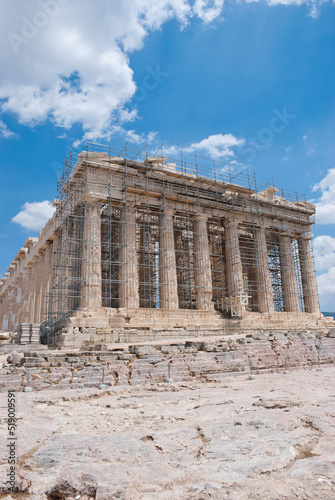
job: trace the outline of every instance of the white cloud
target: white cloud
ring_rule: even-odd
[[[234,136],[229,133],[224,135],[220,134],[212,135],[205,139],[197,143],[193,143],[190,147],[183,150],[186,152],[205,151],[210,157],[215,158],[234,156],[234,153],[231,148],[236,146],[243,145],[246,139],[238,139]]]
[[[317,18],[318,14],[317,6],[314,4],[312,4],[310,11],[308,15],[314,19]]]
[[[267,0],[267,2],[270,6],[277,5],[282,4],[280,5],[285,5],[289,6],[290,5],[300,5],[303,3],[307,3],[303,1],[305,0]]]
[[[27,202],[23,205],[22,209],[16,216],[12,218],[12,221],[19,224],[27,230],[40,231],[46,223],[52,216],[55,210],[55,209],[49,201],[46,200],[41,202],[33,202],[31,203]]]
[[[83,125],[84,139],[108,138],[118,129],[112,128],[136,119],[136,111],[127,111],[126,106],[132,99],[137,89],[129,59],[129,53],[142,48],[145,38],[151,31],[159,29],[165,22],[173,18],[178,20],[182,28],[196,16],[206,23],[210,23],[220,18],[224,7],[224,0],[101,0],[97,2],[86,0],[15,0],[15,10],[11,2],[0,2],[0,28],[3,35],[0,39],[0,92],[1,110],[15,114],[21,124],[30,126],[50,120],[57,126],[69,129],[75,124]],[[274,0],[267,0],[271,5],[278,2]],[[293,1],[283,0],[287,4]]]
[[[6,139],[15,136],[15,134],[11,131],[10,131],[5,123],[1,120],[0,121],[0,137],[4,137]]]
[[[321,197],[317,200],[313,200],[313,202],[316,206],[316,222],[319,224],[335,224],[335,168],[333,168],[328,170],[327,175],[318,183],[313,186],[312,189],[314,192],[321,191]]]
[[[335,309],[335,267],[330,267],[327,272],[322,274],[317,278],[319,295],[320,295],[320,301],[322,305],[322,310],[326,310],[332,313]]]
[[[316,270],[319,271],[335,266],[335,238],[327,235],[322,235],[315,238],[313,244],[313,250]]]
[[[191,14],[191,8],[186,0],[127,0],[120,2],[104,0],[95,3],[89,0],[44,0],[34,1],[16,0],[15,10],[3,1],[0,5],[0,22],[1,32],[7,34],[0,39],[0,97],[3,101],[2,110],[16,114],[20,123],[31,126],[49,119],[56,125],[67,129],[79,122],[86,133],[86,138],[91,140],[106,136],[111,130],[111,123],[123,123],[134,119],[136,111],[128,112],[124,110],[125,104],[130,101],[136,90],[132,69],[129,64],[128,52],[142,47],[145,36],[150,30],[157,29],[166,21],[174,17],[185,23]]]
[[[175,145],[164,147],[164,154],[176,156],[181,150],[185,153],[191,153],[202,152],[206,155],[212,158],[225,158],[234,156],[233,147],[243,145],[245,141],[243,138],[239,139],[229,133],[227,134],[220,134],[212,135],[196,143],[194,143],[188,146],[179,146]]]
[[[220,16],[224,4],[224,0],[195,0],[193,11],[195,14],[203,20],[203,22],[207,24],[210,23]]]
[[[216,135],[211,135],[200,141],[189,145],[178,145],[174,144],[169,146],[163,144],[161,153],[163,152],[164,156],[179,156],[181,151],[184,153],[195,153],[193,154],[201,153],[205,155],[209,158],[218,159],[234,156],[233,148],[237,146],[242,146],[245,142],[244,138],[239,139],[231,134],[214,134]],[[157,134],[153,132],[154,136]],[[231,162],[232,165],[235,162]]]
[[[322,305],[322,310],[332,312],[335,308],[335,238],[327,235],[321,235],[314,239],[313,249],[315,265],[317,271],[324,271],[317,278],[320,301]],[[319,224],[335,224],[335,168],[328,170],[327,175],[318,183],[312,187],[313,192],[321,191],[319,199],[311,201],[316,205],[316,222]]]
[[[126,140],[127,140],[134,144],[152,143],[152,142],[155,138],[158,132],[152,131],[147,134],[138,134],[133,130],[128,130],[126,131],[125,132],[125,136]]]

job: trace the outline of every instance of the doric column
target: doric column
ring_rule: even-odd
[[[82,294],[82,306],[88,308],[101,307],[102,303],[101,263],[101,226],[100,203],[86,202],[84,215],[83,234],[83,251],[82,274],[83,281]]]
[[[44,260],[45,258],[44,253],[38,255],[38,261],[34,264],[34,268],[33,272],[35,284],[36,292],[35,304],[34,323],[38,323],[42,322],[41,317],[42,310],[43,292],[43,283],[47,277],[45,273],[44,264]]]
[[[21,306],[20,323],[28,322],[29,318],[28,306],[29,294],[27,283],[28,283],[28,273],[27,268],[23,268],[22,271],[21,289],[22,299]]]
[[[120,221],[120,259],[119,278],[120,282],[119,295],[119,304],[121,308],[135,309],[139,308],[139,291],[138,268],[138,260],[136,244],[136,207],[128,205],[122,207]]]
[[[216,238],[211,241],[210,246],[210,253],[212,257],[211,259],[212,271],[213,295],[213,302],[221,307],[222,307],[224,298],[225,284],[225,278],[224,263],[222,253],[222,249],[221,234],[218,234]]]
[[[212,287],[212,277],[210,256],[209,247],[207,227],[207,222],[208,216],[201,214],[197,216],[194,222],[194,247],[195,269],[196,302],[196,308],[202,310],[209,310],[214,309],[214,305],[212,301],[212,296],[213,292]]]
[[[13,305],[13,288],[11,284],[9,284],[7,289],[8,303],[8,310],[7,308],[8,314],[8,330],[14,331],[13,330]]]
[[[258,302],[259,312],[266,313],[274,312],[273,293],[268,259],[268,255],[265,232],[263,226],[255,229],[256,257],[256,273],[258,285]]]
[[[19,323],[23,322],[21,320],[23,314],[24,306],[24,298],[22,292],[23,283],[23,279],[22,272],[20,272],[17,276],[17,287],[18,299],[17,318],[17,322]]]
[[[318,295],[317,284],[315,274],[312,252],[310,244],[310,240],[306,238],[299,238],[298,243],[300,266],[305,312],[314,313],[320,313],[320,309]]]
[[[36,273],[34,268],[36,264],[32,264],[28,269],[27,274],[27,281],[26,286],[27,284],[28,308],[28,323],[32,323],[34,322],[35,310],[35,302],[36,296],[35,285],[34,281],[36,277]]]
[[[60,304],[61,290],[61,280],[59,275],[60,263],[60,259],[62,239],[62,233],[60,229],[56,229],[54,234],[52,246],[51,267],[51,275],[49,292],[48,299],[47,310],[48,320],[58,315],[62,309]],[[81,287],[80,293],[83,294],[85,288]],[[84,306],[82,297],[80,305]]]
[[[300,309],[297,284],[291,242],[291,238],[287,235],[281,234],[279,237],[280,257],[281,269],[282,284],[283,296],[284,310],[288,312],[299,312]]]
[[[178,309],[179,307],[177,282],[176,261],[174,239],[173,217],[174,211],[171,209],[166,209],[160,216],[160,227],[159,250],[159,272],[160,294],[160,308],[167,309]]]
[[[244,293],[243,276],[238,234],[237,223],[233,217],[225,220],[225,242],[226,264],[226,271],[227,291],[228,297],[237,296]]]
[[[52,243],[48,243],[45,249],[44,260],[44,266],[43,264],[44,272],[44,276],[42,289],[41,294],[42,294],[41,301],[41,316],[40,321],[42,322],[46,321],[47,317],[47,313],[48,295],[50,291],[52,275]]]

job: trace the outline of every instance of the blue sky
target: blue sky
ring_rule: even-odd
[[[36,234],[52,211],[50,203],[56,195],[57,173],[67,151],[73,147],[77,152],[84,148],[87,139],[122,147],[127,140],[131,147],[140,149],[147,144],[150,151],[155,151],[163,141],[165,151],[172,155],[181,149],[185,152],[232,162],[232,169],[241,170],[282,188],[303,193],[317,204],[314,248],[322,310],[335,310],[335,96],[335,4],[331,1],[273,0],[255,2],[211,0],[104,0],[94,3],[87,0],[15,0],[0,3],[1,50],[0,61],[0,181],[1,185],[0,274],[4,273],[26,238]]]

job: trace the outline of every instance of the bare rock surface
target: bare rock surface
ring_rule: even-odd
[[[231,376],[216,383],[195,381],[175,384],[147,384],[143,386],[116,386],[102,392],[97,389],[74,389],[25,393],[16,393],[17,405],[17,483],[20,491],[12,498],[104,500],[117,498],[133,500],[144,499],[229,499],[234,500],[335,499],[335,431],[334,366],[324,366],[322,372],[314,369],[292,371],[286,375],[279,373],[264,373],[251,380],[245,375]],[[11,498],[5,484],[8,467],[6,456],[2,451],[0,484],[4,497]],[[6,416],[7,396],[5,392],[1,396],[2,424]],[[7,425],[1,425],[1,437],[4,444],[7,440]]]

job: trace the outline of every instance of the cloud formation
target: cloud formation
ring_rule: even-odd
[[[0,137],[2,137],[6,139],[12,137],[16,136],[15,135],[12,131],[10,131],[5,123],[1,120],[0,121]]]
[[[132,51],[141,49],[147,35],[172,19],[178,20],[182,28],[196,18],[207,24],[225,16],[224,0],[126,0],[118,1],[102,0],[95,2],[88,0],[15,0],[15,10],[11,2],[0,2],[0,28],[3,35],[0,40],[0,93],[1,111],[15,114],[22,125],[33,126],[50,119],[57,126],[69,129],[75,124],[80,124],[84,131],[84,140],[94,140],[100,138],[109,138],[122,124],[132,120],[136,117],[127,111],[127,105],[135,95],[136,87],[128,56]],[[269,4],[300,4],[304,0],[268,0]]]
[[[335,238],[327,235],[322,235],[315,238],[313,244],[313,250],[316,270],[319,271],[335,266]]]
[[[242,138],[238,139],[230,133],[224,135],[220,134],[212,135],[201,141],[197,143],[193,143],[190,147],[184,149],[185,152],[203,151],[211,157],[214,158],[219,158],[223,157],[234,156],[234,153],[231,148],[238,146],[243,145],[246,140]]]
[[[246,142],[244,138],[239,139],[230,133],[226,134],[218,134],[212,135],[198,142],[188,145],[180,146],[174,145],[167,147],[164,146],[164,154],[173,156],[178,155],[181,151],[184,153],[201,153],[213,159],[226,159],[235,155],[232,148],[242,145]]]
[[[321,301],[324,305],[323,311],[324,309],[330,312],[334,312],[335,294],[335,268],[334,266],[330,268],[329,267],[328,271],[320,275],[317,279],[318,285],[318,289]]]
[[[55,210],[55,209],[49,201],[46,200],[41,202],[31,202],[33,203],[26,202],[23,206],[21,211],[17,215],[12,218],[12,222],[18,223],[23,227],[28,230],[36,231],[40,231],[46,223],[52,216]]]
[[[327,175],[318,183],[313,186],[312,189],[314,192],[321,191],[321,195],[318,200],[313,200],[313,202],[316,206],[316,222],[319,224],[335,224],[335,168],[333,168],[328,170]]]

